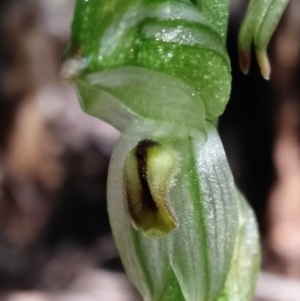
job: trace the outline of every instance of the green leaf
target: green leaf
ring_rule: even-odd
[[[290,0],[251,0],[243,22],[241,26],[238,39],[239,57],[241,70],[246,74],[248,73],[250,64],[251,43],[254,41],[258,63],[261,69],[261,73],[265,79],[269,79],[271,70],[268,58],[266,53],[268,44],[289,1]]]
[[[238,227],[238,205],[234,183],[231,174],[219,137],[214,126],[207,122],[208,135],[206,140],[201,132],[188,130],[184,133],[174,124],[172,132],[162,124],[155,122],[151,128],[148,124],[138,123],[132,128],[128,128],[118,143],[113,154],[109,170],[108,191],[108,208],[113,234],[128,276],[143,296],[145,301],[176,300],[181,301],[214,301],[222,289],[229,271],[234,249]],[[178,155],[178,169],[169,191],[169,200],[168,207],[175,220],[176,228],[161,238],[153,238],[145,237],[143,230],[135,224],[126,208],[123,172],[124,164],[128,153],[134,149],[138,143],[145,139],[156,141],[163,147],[172,148]]]
[[[122,131],[130,124],[138,120],[146,119],[178,124],[184,126],[196,128],[205,133],[205,108],[202,100],[199,94],[191,87],[181,80],[165,74],[143,68],[135,67],[122,67],[112,70],[91,74],[77,81],[77,89],[81,99],[82,104],[86,112],[92,115],[100,118]]]
[[[110,0],[78,0],[73,24],[72,37],[69,47],[68,60],[65,70],[69,77],[75,77],[79,74],[93,73],[125,66],[133,66],[146,68],[173,76],[184,81],[196,90],[201,96],[206,107],[207,119],[214,120],[223,113],[229,97],[231,81],[230,64],[225,45],[224,38],[201,12],[189,1],[171,0],[128,0],[124,1]],[[220,7],[220,10],[225,11],[225,7]]]

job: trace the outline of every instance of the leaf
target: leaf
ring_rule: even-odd
[[[165,131],[163,124],[158,123],[149,131],[146,124],[138,123],[134,126],[140,129],[139,133],[130,128],[123,135],[115,148],[109,169],[108,192],[108,208],[113,234],[128,276],[143,296],[145,301],[165,301],[169,300],[188,301],[214,301],[222,289],[229,270],[238,229],[238,207],[235,188],[229,167],[218,135],[213,125],[207,122],[207,140],[200,132],[188,130],[184,135],[177,135],[176,124],[171,136],[168,127]],[[174,149],[178,154],[179,158],[178,169],[174,179],[174,183],[169,192],[170,198],[169,208],[176,221],[176,228],[160,239],[145,237],[142,229],[136,228],[126,209],[124,197],[123,167],[127,155],[142,139],[150,139],[158,142],[161,146]]]
[[[223,113],[229,97],[231,81],[230,64],[225,45],[224,38],[201,12],[190,1],[170,0],[128,0],[124,1],[108,0],[78,0],[73,25],[72,36],[64,72],[68,77],[73,78],[81,74],[93,73],[126,66],[132,66],[141,67],[164,73],[182,80],[195,89],[201,96],[206,107],[207,119],[214,120]],[[225,12],[225,7],[219,9]]]
[[[123,67],[111,70],[88,75],[84,78],[77,81],[77,89],[81,99],[83,107],[87,113],[100,118],[122,131],[130,124],[136,120],[147,119],[170,123],[180,124],[184,126],[196,128],[205,133],[205,108],[202,100],[199,94],[191,87],[184,82],[174,77],[158,72],[136,67]]]
[[[251,0],[243,22],[240,29],[238,40],[239,55],[240,67],[244,74],[248,74],[250,63],[251,43],[254,41],[258,63],[260,67],[262,76],[266,79],[269,79],[271,70],[268,58],[266,53],[268,44],[289,1],[290,0]]]

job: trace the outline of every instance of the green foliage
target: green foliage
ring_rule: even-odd
[[[236,188],[214,123],[223,112],[229,99],[231,79],[229,58],[225,46],[229,6],[228,0],[77,0],[71,38],[68,48],[64,73],[74,82],[83,107],[86,112],[111,124],[121,132],[121,137],[115,148],[110,164],[108,183],[108,208],[113,234],[128,276],[146,301],[250,301],[253,295],[260,259],[257,228],[253,212]],[[242,69],[248,70],[251,41],[254,39],[263,75],[268,76],[265,58],[267,44],[287,1],[271,0],[252,0],[239,36]]]

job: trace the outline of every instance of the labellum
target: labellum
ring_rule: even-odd
[[[143,230],[145,236],[150,237],[161,237],[168,233],[176,227],[176,223],[169,207],[169,191],[172,180],[176,171],[177,160],[175,152],[170,149],[164,149],[159,143],[152,140],[145,139],[139,142],[138,144],[127,156],[124,163],[124,196],[127,210],[135,226]]]

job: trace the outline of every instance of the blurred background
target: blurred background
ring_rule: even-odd
[[[106,210],[106,178],[110,155],[119,133],[106,124],[82,113],[73,88],[60,82],[61,56],[69,37],[75,0],[0,0],[0,7],[0,301],[142,301],[126,277],[112,238]],[[242,75],[238,67],[237,46],[238,29],[247,6],[247,0],[231,0],[231,17],[229,25],[228,46],[232,64],[233,84],[231,99],[219,124],[219,130],[236,182],[254,208],[260,227],[263,258],[261,274],[258,283],[255,301],[300,301],[300,67],[300,0],[292,0],[270,44],[269,51],[272,68],[271,80],[267,82],[261,77],[254,57],[248,77]]]

